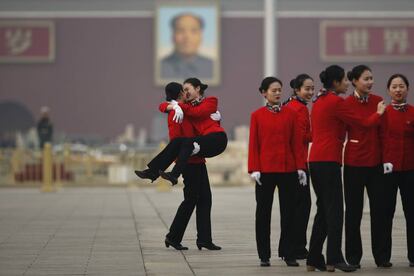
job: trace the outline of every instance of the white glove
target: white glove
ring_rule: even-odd
[[[197,142],[193,142],[194,149],[193,150],[191,156],[196,155],[200,150],[200,146]]]
[[[260,180],[261,174],[259,171],[255,171],[251,173],[250,176],[253,180],[255,180],[259,185],[263,185],[262,184]]]
[[[388,162],[389,163],[385,163],[383,164],[384,170],[384,174],[387,174],[392,172],[393,170],[393,164]]]
[[[183,120],[184,116],[184,114],[181,108],[176,101],[170,103],[173,105],[173,109],[175,112],[173,119],[174,122],[179,123],[181,124]]]
[[[305,186],[307,186],[307,177],[305,171],[301,170],[297,170],[298,176],[299,181],[300,185]]]
[[[220,121],[221,119],[221,115],[219,111],[218,110],[214,113],[210,114],[210,118],[215,121]]]

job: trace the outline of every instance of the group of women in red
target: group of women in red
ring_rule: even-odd
[[[248,169],[251,176],[256,182],[256,234],[257,248],[261,266],[270,266],[270,223],[274,189],[278,187],[280,207],[280,225],[279,256],[290,266],[299,266],[297,259],[306,259],[307,270],[334,271],[338,269],[348,273],[361,268],[362,246],[360,227],[363,212],[364,190],[367,190],[370,209],[372,251],[376,265],[381,268],[392,268],[391,256],[392,224],[395,210],[397,189],[400,191],[406,223],[408,257],[410,268],[414,266],[414,106],[407,104],[408,80],[403,74],[392,75],[387,82],[387,88],[391,101],[387,106],[383,99],[372,92],[373,82],[373,71],[365,65],[356,66],[346,74],[344,69],[337,65],[330,65],[319,76],[324,88],[314,97],[314,81],[308,74],[300,74],[289,83],[294,93],[286,102],[282,103],[282,82],[274,77],[267,77],[262,82],[258,92],[265,98],[266,104],[251,114]],[[308,251],[306,247],[306,231],[311,207],[309,177],[316,196],[316,210]],[[345,257],[341,251],[345,201]],[[340,96],[348,91],[349,82],[355,87],[353,93],[345,98]],[[312,111],[308,111],[307,105],[313,97]],[[326,260],[322,251],[326,239]]]
[[[287,101],[282,102],[283,82],[275,77],[266,77],[260,84],[259,91],[266,104],[251,114],[248,162],[248,172],[255,181],[256,211],[256,243],[261,266],[270,266],[271,248],[270,238],[271,226],[271,216],[274,193],[277,186],[280,205],[280,236],[277,254],[290,266],[299,266],[298,259],[306,259],[307,271],[340,271],[351,272],[361,268],[362,244],[360,228],[363,211],[365,188],[368,195],[370,211],[372,251],[376,265],[381,268],[391,268],[392,228],[398,188],[400,192],[406,223],[407,243],[409,266],[414,268],[414,106],[407,103],[409,80],[402,74],[392,74],[387,83],[387,89],[390,100],[389,104],[372,92],[374,81],[372,70],[368,66],[358,65],[346,74],[345,70],[337,65],[330,65],[318,75],[323,87],[315,96],[315,86],[313,78],[306,74],[300,74],[289,83],[294,93]],[[222,249],[211,241],[211,192],[204,158],[217,156],[225,150],[227,143],[227,136],[220,124],[221,114],[217,111],[218,101],[216,97],[205,97],[206,85],[196,78],[189,78],[182,84],[170,83],[165,87],[167,102],[160,104],[160,111],[168,113],[168,122],[170,142],[148,165],[148,169],[135,172],[140,178],[154,180],[161,176],[175,185],[181,173],[184,180],[184,199],[178,209],[164,243],[167,247],[171,246],[178,250],[187,250],[181,243],[188,222],[195,207],[197,219],[197,247],[218,250]],[[316,195],[316,210],[309,245],[307,250],[307,230],[311,207],[310,182]],[[345,256],[342,252],[342,237],[345,205]],[[350,82],[355,89],[348,97],[341,97],[347,92]],[[175,161],[175,167],[169,172],[164,171]],[[321,251],[327,239],[326,254]],[[313,101],[311,112],[306,106]]]

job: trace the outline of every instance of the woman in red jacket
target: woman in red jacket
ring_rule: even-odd
[[[311,131],[309,113],[307,106],[308,102],[310,102],[314,94],[314,81],[308,74],[300,74],[295,79],[291,80],[290,85],[293,90],[293,96],[291,96],[285,104],[296,112],[296,122],[300,128],[300,138],[303,144],[303,153],[301,154],[302,162],[307,164],[309,144],[311,141]],[[311,201],[309,181],[305,181],[300,186],[299,184],[298,199],[296,206],[297,241],[295,251],[295,255],[297,259],[306,259],[308,252],[306,248],[307,240],[307,229],[311,206]],[[306,164],[306,170],[305,170],[307,178],[309,180],[309,174]]]
[[[266,105],[253,112],[251,116],[248,161],[248,171],[256,182],[255,190],[256,198],[256,238],[258,254],[261,261],[261,266],[270,266],[269,260],[271,256],[270,237],[271,215],[274,192],[277,184],[279,193],[281,225],[281,240],[285,241],[283,248],[282,256],[288,266],[298,266],[295,255],[295,207],[298,184],[298,172],[302,178],[307,178],[304,171],[305,165],[302,155],[303,144],[300,138],[298,125],[295,121],[296,115],[292,109],[281,104],[282,82],[274,77],[267,77],[262,82],[259,91],[266,100]]]
[[[177,119],[177,114],[182,114],[182,110],[200,135],[192,138],[177,138],[173,140],[147,165],[149,169],[135,172],[139,177],[153,180],[157,178],[159,173],[162,177],[170,181],[173,185],[177,184],[178,179],[185,167],[190,156],[195,155],[201,157],[208,158],[216,156],[222,153],[225,149],[227,145],[227,137],[225,132],[218,121],[213,120],[210,116],[217,111],[218,101],[216,97],[204,97],[204,91],[209,87],[196,78],[189,78],[184,83],[184,89],[187,95],[187,101],[192,101],[189,103],[172,103],[167,106],[166,110],[174,110],[176,115],[173,119]],[[176,163],[171,172],[163,172],[175,159]],[[182,117],[177,120],[181,121]]]
[[[387,107],[382,124],[383,152],[384,172],[386,175],[386,193],[385,191],[387,212],[385,216],[386,222],[384,226],[386,231],[385,246],[386,244],[387,262],[391,257],[392,231],[392,226],[396,203],[396,196],[399,188],[406,222],[406,227],[408,258],[410,267],[414,267],[414,106],[407,103],[407,97],[409,85],[408,79],[403,74],[395,74],[390,77],[387,84],[388,92],[392,100],[391,104]]]
[[[372,252],[376,263],[378,267],[392,267],[391,263],[387,261],[384,250],[383,211],[384,192],[383,169],[381,158],[381,146],[379,132],[379,126],[369,128],[360,126],[353,124],[347,124],[347,140],[344,153],[344,183],[345,209],[345,253],[347,262],[360,268],[360,261],[362,257],[362,244],[360,228],[363,211],[364,199],[364,189],[366,188],[368,195],[370,207]],[[370,115],[376,111],[378,103],[382,101],[382,97],[372,94],[373,76],[371,69],[365,65],[358,65],[348,72],[348,77],[355,89],[353,93],[345,99],[345,104],[356,113],[365,117]]]
[[[344,99],[338,95],[346,93],[349,83],[343,68],[333,64],[320,73],[320,79],[325,89],[319,93],[313,106],[311,114],[312,136],[312,144],[309,156],[309,167],[313,186],[317,199],[317,212],[314,220],[307,261],[308,271],[321,270],[335,271],[335,268],[348,272],[355,271],[356,267],[346,263],[341,250],[343,221],[343,200],[341,171],[342,159],[342,151],[346,133],[346,124],[358,124],[362,126],[373,127],[379,124],[381,116],[385,108],[384,102],[378,103],[377,112],[365,117],[359,116],[351,109],[344,104]],[[322,249],[326,237],[328,238],[326,267]]]
[[[193,156],[188,159],[188,163],[183,171],[184,193],[184,199],[178,208],[165,240],[165,244],[167,247],[171,246],[177,250],[188,250],[181,244],[187,225],[196,206],[196,213],[197,239],[196,243],[199,248],[204,247],[213,250],[219,250],[222,248],[212,243],[211,226],[211,214],[212,198],[207,170],[204,158]],[[175,123],[173,120],[175,114],[174,110],[169,112],[165,110],[169,103],[164,103],[160,105],[160,112],[168,112],[168,122],[169,136],[171,140],[181,137],[193,137],[197,135],[197,132],[187,118],[184,118],[181,124]],[[182,85],[178,83],[172,82],[167,85],[165,89],[166,95],[166,100],[169,102],[173,101],[184,102],[185,95],[182,89]],[[215,120],[220,118],[213,117]]]

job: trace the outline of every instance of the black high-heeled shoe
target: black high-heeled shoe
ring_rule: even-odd
[[[218,246],[211,242],[210,243],[198,242],[196,243],[199,250],[201,250],[203,247],[209,250],[220,250],[223,249],[219,246]]]
[[[334,272],[336,268],[344,272],[352,272],[356,271],[357,268],[355,266],[347,264],[346,262],[342,262],[332,265],[326,265],[326,267],[328,272]]]
[[[158,175],[154,172],[149,169],[146,169],[142,171],[136,170],[134,171],[136,175],[140,178],[145,179],[150,179],[152,184],[158,177]]]
[[[170,245],[171,246],[175,249],[178,250],[188,250],[188,247],[186,247],[182,245],[180,244],[182,243],[177,243],[172,241],[167,238],[165,240],[165,245],[168,249]]]
[[[271,266],[270,261],[267,259],[261,259],[260,264],[261,267],[267,267]]]
[[[171,182],[173,184],[171,185],[175,185],[179,182],[178,181],[177,177],[173,176],[171,172],[165,172],[161,170],[159,170],[159,174],[162,178],[167,180]]]
[[[295,267],[299,266],[299,264],[295,259],[289,260],[286,259],[284,260],[287,266],[291,267]]]
[[[382,263],[376,266],[379,268],[390,268],[394,265],[390,262],[386,262]]]
[[[314,270],[322,271],[322,272],[327,270],[325,264],[315,264],[317,265],[311,264],[307,264],[307,271],[316,271]]]
[[[296,259],[299,260],[306,260],[309,253],[308,254],[308,250],[305,249],[300,252],[296,254]]]

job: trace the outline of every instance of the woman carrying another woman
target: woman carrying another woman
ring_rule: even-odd
[[[147,164],[148,169],[141,171],[135,171],[139,177],[153,180],[157,178],[159,173],[162,177],[170,181],[173,185],[177,184],[178,180],[186,165],[188,160],[191,155],[207,158],[216,156],[222,153],[225,149],[227,145],[227,137],[225,132],[218,121],[212,120],[209,116],[217,111],[218,101],[216,97],[204,97],[204,93],[208,86],[196,78],[188,78],[183,85],[188,103],[170,103],[165,110],[174,110],[177,114],[184,113],[200,135],[192,138],[178,138],[174,139],[154,158]],[[171,172],[163,172],[175,159],[176,163]]]
[[[356,124],[367,127],[374,127],[380,123],[380,117],[386,108],[382,101],[378,104],[377,111],[366,117],[359,116],[344,104],[344,99],[338,95],[346,93],[349,83],[343,68],[333,64],[320,73],[320,79],[323,84],[324,88],[318,95],[311,112],[312,137],[312,145],[309,156],[309,167],[313,186],[317,199],[317,212],[315,216],[307,261],[308,271],[321,270],[335,271],[335,268],[348,272],[355,271],[356,267],[346,263],[343,256],[341,247],[342,241],[343,215],[343,202],[341,168],[342,162],[342,151],[346,133],[346,124]],[[322,251],[323,245],[327,236],[327,254],[326,266]]]
[[[181,244],[187,225],[196,206],[197,246],[200,250],[203,247],[212,250],[220,250],[221,248],[212,243],[211,226],[211,213],[212,199],[208,176],[204,158],[194,156],[189,158],[188,163],[183,171],[184,193],[184,199],[177,210],[176,214],[165,239],[165,244],[167,247],[171,246],[177,250],[188,250]],[[173,119],[175,115],[174,109],[168,113],[168,127],[170,140],[180,137],[194,137],[197,133],[187,118],[183,118],[182,124],[175,123]],[[165,89],[166,95],[166,100],[169,102],[173,101],[184,102],[185,96],[181,84],[172,82],[167,85]],[[160,104],[160,112],[166,112],[167,103]],[[217,115],[211,114],[212,119],[220,120]]]
[[[256,236],[257,248],[261,266],[270,266],[271,249],[270,240],[271,213],[275,189],[278,185],[280,208],[281,241],[285,241],[284,245],[280,247],[283,252],[279,252],[288,266],[297,266],[295,252],[295,208],[298,185],[298,172],[302,182],[306,182],[305,165],[302,155],[303,144],[300,138],[300,130],[295,121],[295,111],[281,104],[282,88],[282,82],[274,77],[267,77],[262,81],[259,91],[266,101],[266,105],[253,112],[251,116],[248,161],[248,171],[256,183],[255,189],[256,199]]]
[[[386,235],[385,240],[386,260],[388,263],[391,257],[392,237],[392,228],[393,220],[396,204],[396,199],[398,188],[400,191],[401,199],[406,222],[406,227],[407,243],[409,266],[414,268],[414,106],[407,103],[407,97],[409,86],[408,78],[401,74],[394,74],[389,79],[387,83],[388,93],[390,95],[392,102],[387,108],[383,120],[382,128],[384,173],[386,173],[385,183],[386,191],[385,193],[386,197],[385,201],[387,210],[385,214],[385,226]]]

